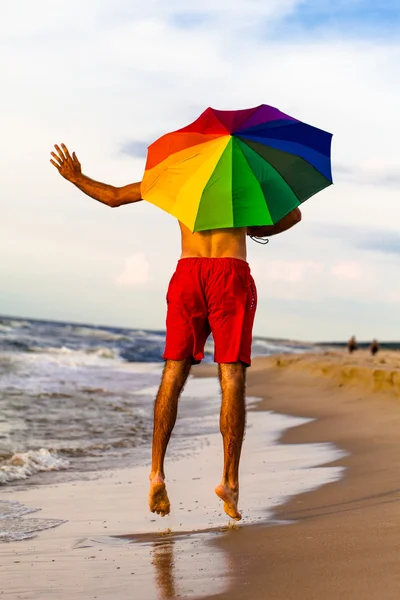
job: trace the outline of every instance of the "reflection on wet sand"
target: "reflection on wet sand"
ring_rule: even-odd
[[[212,594],[220,593],[227,588],[229,573],[228,567],[229,557],[224,551],[218,550],[208,544],[215,533],[175,536],[168,533],[166,537],[158,538],[152,545],[152,564],[154,568],[154,580],[159,592],[158,600],[171,600],[181,596],[186,597],[200,598]]]
[[[172,539],[167,539],[154,543],[152,554],[153,557],[152,562],[155,568],[155,580],[160,593],[160,600],[170,600],[177,597],[174,572],[174,560],[173,547],[174,543]]]
[[[129,585],[135,594],[135,598],[145,598],[145,600],[170,600],[180,597],[198,599],[221,593],[228,589],[231,570],[231,559],[228,553],[216,547],[211,542],[223,533],[220,529],[203,532],[186,532],[182,534],[173,533],[169,530],[155,534],[135,534],[115,536],[102,536],[82,539],[74,548],[86,550],[96,548],[104,551],[101,556],[112,563],[118,560],[118,567],[124,567],[124,557],[126,561],[126,570],[133,578],[129,577]],[[123,546],[130,546],[131,551],[119,552]]]

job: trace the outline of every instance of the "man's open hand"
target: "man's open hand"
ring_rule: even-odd
[[[49,160],[57,169],[62,176],[69,181],[74,181],[81,173],[81,165],[74,151],[71,156],[67,148],[62,142],[61,144],[61,149],[56,143],[55,147],[56,153],[51,151],[51,156],[54,158]]]

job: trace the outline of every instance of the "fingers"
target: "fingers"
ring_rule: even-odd
[[[56,144],[54,146],[58,154],[58,157],[56,158],[59,158],[61,162],[65,161],[66,159],[66,157],[60,147]]]
[[[49,160],[59,171],[63,176],[68,178],[67,175],[73,173],[81,173],[81,165],[74,151],[72,154],[72,158],[64,142],[59,145],[55,143],[54,150],[50,153],[52,158]]]
[[[70,160],[72,160],[68,150],[65,144],[61,143],[62,150],[64,151],[64,154],[67,161]]]
[[[74,162],[70,155],[68,150],[65,144],[61,143],[61,147],[57,144],[56,143],[54,147],[57,153],[56,154],[53,150],[51,153],[51,157],[52,156],[57,164],[58,167],[60,167],[65,163],[72,163]]]
[[[60,165],[54,161],[55,160],[50,159],[51,164],[53,164],[59,171],[60,169]]]
[[[53,163],[53,164],[59,168],[62,164],[63,163],[63,159],[59,158],[61,157],[59,156],[53,152],[51,152],[51,155],[54,159],[54,161],[52,160],[49,161]]]
[[[55,144],[55,148],[57,152],[57,156],[52,152],[51,154],[58,160],[62,163],[65,162],[72,161],[71,157],[67,148],[64,143],[61,143],[61,149],[59,145]]]

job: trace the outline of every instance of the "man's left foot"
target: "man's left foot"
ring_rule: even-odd
[[[151,512],[156,513],[163,517],[170,513],[170,504],[164,480],[160,475],[155,475],[150,481],[149,506]]]
[[[227,515],[233,519],[238,521],[242,519],[242,515],[238,510],[237,503],[238,505],[238,488],[234,488],[222,483],[216,487],[215,491],[219,498],[224,501],[224,509]]]

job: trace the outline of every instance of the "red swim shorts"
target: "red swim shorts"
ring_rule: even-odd
[[[193,363],[199,363],[204,357],[204,346],[208,337],[212,332],[215,346],[214,360],[218,363],[234,363],[240,361],[248,367],[251,363],[252,330],[257,304],[257,293],[248,263],[242,260],[231,258],[186,258],[180,260],[170,282],[167,294],[166,345],[163,359],[182,360],[190,357]]]

